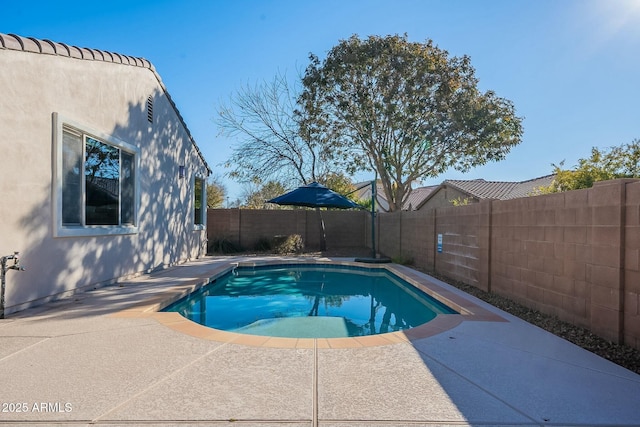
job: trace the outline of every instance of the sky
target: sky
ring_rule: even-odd
[[[451,169],[438,177],[425,180],[421,185],[436,185],[447,179],[483,179],[491,181],[523,181],[552,173],[552,165],[564,160],[567,167],[575,166],[580,158],[588,157],[592,147],[603,148],[630,142],[640,136],[640,0],[215,0],[113,0],[107,1],[31,0],[27,2],[0,0],[0,33],[21,35],[145,58],[153,63],[212,170],[226,185],[230,201],[240,197],[245,187],[226,178],[223,165],[237,141],[220,135],[214,120],[220,107],[244,86],[270,81],[281,72],[293,80],[307,66],[309,52],[323,58],[333,46],[355,34],[359,36],[405,34],[412,43],[430,40],[453,56],[469,55],[482,91],[490,90],[514,103],[517,115],[523,118],[523,140],[502,162],[485,164],[464,174]],[[362,172],[354,180],[373,180],[373,172]]]

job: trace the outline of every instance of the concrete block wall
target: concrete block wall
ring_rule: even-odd
[[[424,236],[434,236],[435,216],[433,211],[410,211],[402,213],[402,227],[401,232],[402,256],[407,260],[411,260],[414,264],[425,266],[426,268],[433,269],[434,263],[435,248],[433,239],[428,239]]]
[[[462,206],[414,211],[408,211],[379,214],[376,228],[379,253],[390,257],[413,261],[414,265],[430,270],[441,272],[451,278],[475,285],[489,291],[489,246],[490,202]],[[442,252],[437,251],[437,234],[441,234],[443,239]]]
[[[591,295],[590,314],[590,329],[597,334],[613,341],[622,341],[624,333],[623,313],[624,295],[624,235],[625,231],[624,216],[626,208],[626,181],[613,181],[595,184],[588,192],[587,210],[591,213],[591,223],[587,230],[587,244],[590,251],[587,255],[588,259],[585,273],[587,286],[590,290]]]
[[[491,291],[510,297],[528,306],[581,326],[590,327],[590,288],[586,283],[587,265],[590,260],[587,232],[591,221],[587,206],[589,189],[572,192],[525,198],[509,201],[496,201],[492,203]]]
[[[346,211],[332,210],[330,211],[322,211],[322,215],[325,223],[326,241],[328,249],[337,248],[361,248],[370,245],[366,240],[365,219],[369,214],[363,211]],[[319,237],[319,226],[317,222],[317,215],[315,211],[307,211],[307,227],[318,231]],[[319,240],[317,240],[317,246],[319,246]]]
[[[240,228],[240,246],[244,248],[253,248],[258,240],[262,238],[270,238],[276,235],[285,235],[298,234],[302,236],[307,245],[310,237],[307,235],[306,212],[301,210],[288,210],[284,215],[275,210],[239,210],[241,223]],[[317,233],[313,233],[313,241],[317,240]]]
[[[624,239],[624,273],[623,288],[624,292],[623,315],[624,332],[623,337],[626,344],[636,348],[640,348],[640,181],[626,184],[626,201],[624,215],[625,220]]]
[[[435,260],[435,270],[439,272],[446,272],[447,277],[487,290],[486,277],[482,277],[483,264],[487,264],[487,259],[482,259],[489,247],[484,247],[486,242],[481,241],[480,225],[488,220],[488,212],[484,212],[486,204],[471,204],[466,206],[440,208],[436,209],[436,223],[435,228],[436,244],[439,235],[442,239],[442,252],[437,252]]]
[[[429,211],[405,212],[379,215],[380,234],[379,251],[387,256],[413,259],[416,265],[485,290],[506,296],[523,304],[577,325],[585,327],[603,338],[640,348],[640,180],[614,180],[598,183],[590,189],[503,201],[493,200],[465,206],[437,208]],[[442,252],[437,252],[437,240],[439,233],[443,239]]]
[[[301,235],[307,248],[319,248],[321,235],[320,218],[316,210],[262,210],[240,209],[208,209],[207,235],[210,242],[220,239],[226,239],[243,248],[253,249],[260,238],[270,238],[277,235],[286,235],[297,234]],[[322,211],[322,217],[324,221],[327,249],[350,247],[365,247],[365,213],[360,211]]]
[[[207,209],[207,237],[210,245],[215,239],[225,239],[238,246],[240,245],[240,209]]]
[[[392,257],[396,257],[405,256],[401,244],[403,212],[395,212],[391,213],[377,214],[377,232],[378,250]]]

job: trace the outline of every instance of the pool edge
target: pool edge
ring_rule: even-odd
[[[350,260],[313,259],[303,258],[302,259],[244,260],[233,260],[211,269],[206,277],[193,278],[180,284],[170,286],[128,308],[112,314],[111,317],[150,318],[175,331],[200,339],[257,347],[302,349],[307,348],[330,349],[371,347],[410,342],[443,333],[466,321],[508,322],[504,318],[480,306],[469,299],[450,289],[449,285],[419,271],[397,264],[366,264],[366,268],[386,270],[459,312],[461,314],[439,314],[431,321],[407,330],[367,336],[336,338],[296,338],[274,337],[242,334],[210,328],[192,321],[177,313],[160,311],[179,299],[205,285],[211,280],[221,276],[238,266],[256,267],[261,266],[289,264],[304,264],[356,266],[363,267],[362,263]]]

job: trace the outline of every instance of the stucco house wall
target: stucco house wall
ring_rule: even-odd
[[[39,40],[0,34],[0,257],[20,250],[25,272],[7,272],[5,313],[9,313],[84,289],[114,282],[122,278],[169,266],[204,255],[206,248],[206,219],[196,224],[194,213],[194,182],[208,177],[209,169],[153,66],[146,60]],[[130,227],[88,226],[78,228],[62,226],[60,217],[61,145],[63,125],[70,125],[109,143],[120,143],[135,150],[135,223]]]

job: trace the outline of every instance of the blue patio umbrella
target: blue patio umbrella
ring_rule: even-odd
[[[300,206],[318,208],[338,208],[342,209],[357,208],[361,208],[361,206],[341,195],[316,182],[302,186],[283,195],[279,196],[267,201],[269,203],[273,203],[283,205]]]
[[[338,208],[342,209],[357,208],[361,208],[361,206],[341,195],[316,182],[302,186],[296,189],[267,201],[269,203],[274,203],[280,205],[299,206],[316,208],[320,218],[321,236],[321,250],[326,250],[326,238],[324,222],[319,208]]]

